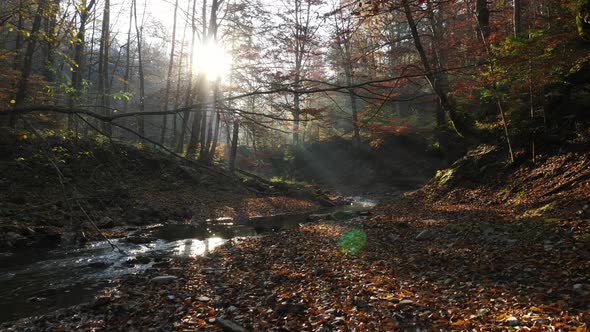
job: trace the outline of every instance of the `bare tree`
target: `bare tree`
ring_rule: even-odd
[[[162,106],[163,111],[166,111],[168,107],[170,89],[172,81],[172,76],[174,61],[175,54],[176,34],[177,17],[178,5],[178,0],[175,1],[173,20],[173,27],[172,34],[171,49],[169,61],[167,77],[166,84],[166,88],[164,96],[163,107]],[[162,128],[161,132],[160,143],[164,145],[165,143],[165,138],[167,127],[167,115],[164,115],[162,119]]]
[[[110,105],[110,91],[108,75],[110,41],[110,0],[105,0],[103,12],[103,17],[101,34],[99,51],[98,68],[98,81],[99,101],[99,105],[106,117],[111,114]],[[111,126],[107,123],[103,123],[103,132],[110,137],[111,131]]]

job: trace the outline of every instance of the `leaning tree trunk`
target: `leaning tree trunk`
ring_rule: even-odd
[[[415,47],[418,52],[420,58],[425,71],[425,76],[439,100],[441,106],[444,111],[448,112],[451,124],[456,134],[462,137],[466,129],[458,118],[455,110],[448,99],[446,93],[437,80],[436,74],[432,70],[425,51],[422,45],[421,39],[409,5],[408,0],[402,0],[402,3],[407,21],[410,28]]]

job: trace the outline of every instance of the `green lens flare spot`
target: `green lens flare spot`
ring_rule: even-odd
[[[359,229],[354,229],[347,232],[342,235],[340,240],[338,244],[340,249],[344,254],[349,255],[355,255],[359,254],[366,244],[367,236],[363,230]]]

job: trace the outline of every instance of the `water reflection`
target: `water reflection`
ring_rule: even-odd
[[[204,240],[192,239],[181,241],[176,241],[172,244],[174,249],[174,254],[180,256],[186,257],[190,257],[201,256],[208,253],[218,247],[222,245],[227,241],[219,237],[212,237]]]

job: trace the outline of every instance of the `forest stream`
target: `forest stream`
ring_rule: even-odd
[[[126,237],[105,241],[91,242],[82,247],[74,248],[59,248],[52,250],[22,250],[0,258],[0,322],[8,321],[29,316],[45,314],[58,309],[91,301],[98,293],[118,276],[129,274],[139,274],[154,266],[165,263],[172,258],[202,256],[229,241],[239,241],[244,238],[262,236],[271,232],[296,227],[307,222],[330,219],[336,223],[363,213],[376,205],[377,200],[363,197],[352,197],[350,205],[346,205],[304,214],[287,214],[259,217],[242,220],[223,218],[196,223],[176,224],[158,224],[140,228],[128,228]]]

